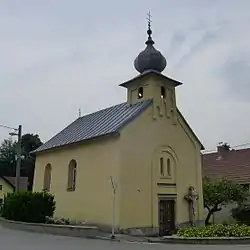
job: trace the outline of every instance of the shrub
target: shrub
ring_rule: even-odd
[[[46,219],[45,223],[47,224],[51,224],[66,225],[70,225],[72,224],[70,220],[69,219],[61,218],[46,217]]]
[[[242,224],[250,225],[250,206],[248,203],[247,205],[243,205],[236,208],[232,209],[232,217],[238,222]]]
[[[18,193],[10,193],[5,196],[1,214],[5,219],[18,221],[29,222],[41,223],[45,223],[46,216],[53,216],[55,208],[54,196],[46,192],[22,192]]]
[[[246,225],[242,225],[234,224],[230,225],[214,224],[216,225],[212,225],[198,228],[194,227],[184,228],[186,229],[180,229],[177,233],[178,236],[187,237],[243,237],[250,236],[250,227]]]
[[[76,225],[80,226],[87,225],[87,222],[85,221],[69,220],[71,219],[66,218],[52,217],[48,217],[47,215],[45,223],[47,224],[51,224],[66,225]]]

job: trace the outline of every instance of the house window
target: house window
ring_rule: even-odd
[[[77,162],[75,160],[71,160],[68,167],[68,186],[67,190],[70,191],[74,191],[76,186],[76,182],[77,166]]]
[[[166,95],[166,92],[164,87],[162,85],[161,88],[161,99],[165,99]]]
[[[168,176],[171,176],[171,162],[169,158],[167,160],[167,172]]]
[[[44,179],[43,190],[48,191],[52,190],[51,189],[51,175],[52,169],[51,164],[47,164],[45,167],[44,175]]]
[[[138,99],[144,98],[143,97],[143,87],[139,87],[138,92],[138,97],[137,95]]]
[[[0,186],[0,191],[4,190],[3,189],[3,186],[1,184]]]

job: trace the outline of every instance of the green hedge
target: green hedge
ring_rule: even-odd
[[[177,233],[178,236],[187,237],[185,238],[192,237],[243,237],[250,236],[250,227],[246,225],[239,225],[235,224],[229,225],[215,224],[217,225],[212,225],[204,227],[197,228],[195,227],[191,227],[184,229],[180,229]]]
[[[55,209],[55,205],[54,196],[46,192],[22,192],[18,193],[10,193],[5,196],[1,214],[5,219],[18,221],[29,222],[41,223],[45,223],[46,218],[47,216],[52,217]]]
[[[232,209],[232,217],[239,223],[243,224],[250,225],[250,206],[248,203],[247,205],[243,205],[236,208]]]

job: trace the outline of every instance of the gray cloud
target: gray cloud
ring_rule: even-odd
[[[249,36],[244,25],[250,21],[248,11],[250,4],[245,0],[233,1],[191,0],[185,1],[157,0],[153,2],[148,0],[128,1],[100,1],[60,0],[48,1],[15,0],[1,2],[0,15],[1,38],[0,43],[0,100],[1,110],[0,123],[16,126],[23,124],[24,132],[39,133],[44,142],[77,117],[80,106],[83,114],[124,101],[126,97],[125,89],[117,87],[120,83],[136,75],[132,61],[144,47],[146,36],[146,25],[145,14],[150,6],[153,17],[153,36],[157,48],[167,57],[168,65],[165,74],[185,83],[177,89],[177,99],[181,110],[207,148],[215,147],[216,142],[225,140],[232,144],[238,144],[250,141],[250,133],[247,126],[249,120],[245,113],[250,113],[249,97],[247,92],[249,75],[248,67],[250,60],[246,55],[249,51]],[[8,131],[0,129],[0,140],[8,136]],[[240,88],[236,94],[233,87],[236,81]],[[235,93],[238,98],[232,98]]]
[[[232,61],[228,62],[224,65],[223,66],[221,71],[222,75],[225,79],[225,88],[227,88],[229,94],[238,101],[249,102],[250,100],[250,60],[244,60],[242,56],[242,59]]]

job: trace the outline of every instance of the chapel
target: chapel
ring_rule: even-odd
[[[145,49],[139,53],[134,62],[134,66],[138,73],[135,77],[119,84],[127,93],[127,98],[124,102],[78,118],[35,151],[36,157],[34,180],[34,191],[46,190],[55,195],[56,205],[55,216],[87,222],[108,228],[115,226],[117,231],[127,231],[135,229],[139,229],[147,235],[157,234],[164,235],[170,234],[178,227],[203,223],[203,197],[202,184],[201,151],[204,147],[179,110],[176,104],[176,91],[183,84],[171,78],[162,73],[167,65],[166,59],[159,50],[155,49],[151,26],[149,22]]]

